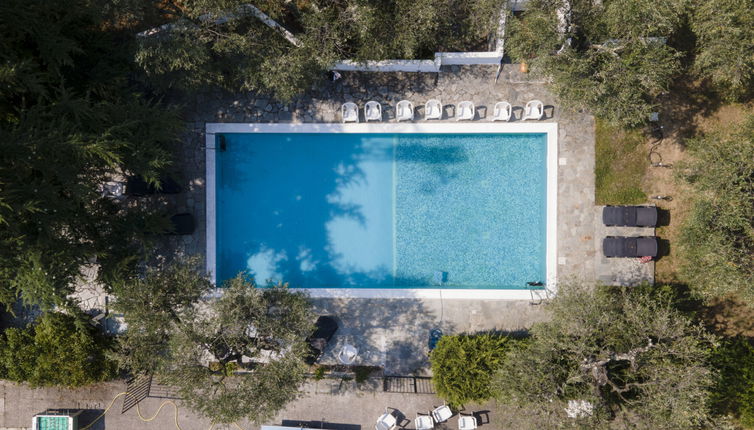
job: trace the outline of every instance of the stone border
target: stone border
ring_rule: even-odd
[[[216,221],[215,134],[226,133],[422,133],[426,134],[473,133],[545,133],[547,137],[547,150],[546,279],[547,283],[546,292],[555,293],[557,286],[557,215],[558,123],[514,123],[492,122],[439,123],[425,122],[418,123],[206,123],[206,252],[206,268],[212,282],[216,284]],[[494,290],[490,289],[419,289],[397,288],[383,289],[361,288],[305,288],[312,297],[323,298],[426,298],[528,300],[533,299],[535,290],[527,289]]]

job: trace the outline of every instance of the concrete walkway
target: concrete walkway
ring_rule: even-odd
[[[315,428],[342,430],[372,429],[376,420],[384,411],[386,407],[394,408],[396,415],[404,416],[403,424],[409,429],[413,428],[413,420],[417,412],[426,412],[443,402],[433,395],[386,393],[368,388],[362,391],[353,381],[340,383],[327,380],[310,382],[305,388],[302,397],[265,424],[306,425]],[[71,409],[84,411],[80,418],[81,427],[88,425],[110,406],[112,399],[125,390],[125,384],[117,382],[106,383],[75,390],[51,389],[32,389],[26,386],[0,382],[0,430],[19,429],[30,429],[33,415],[49,409]],[[176,413],[170,400],[153,420],[146,422],[139,418],[136,407],[121,415],[123,396],[115,400],[107,414],[92,426],[91,430],[175,430]],[[193,413],[177,401],[177,421],[181,430],[207,430],[212,426],[209,421]],[[493,403],[479,405],[467,405],[467,412],[477,412],[483,428],[494,429],[499,427],[494,424],[498,418]],[[141,403],[139,409],[143,417],[150,419],[165,400],[150,398]],[[247,422],[238,422],[243,430],[259,430],[259,425]],[[447,422],[447,428],[457,429],[457,415]],[[213,430],[239,429],[232,426],[214,426]],[[333,391],[333,385],[339,387]]]

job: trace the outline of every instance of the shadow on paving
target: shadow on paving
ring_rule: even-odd
[[[336,423],[332,423],[324,421],[309,421],[287,420],[282,420],[282,426],[287,427],[301,427],[309,429],[317,429],[340,430],[361,430],[361,425],[352,424]]]
[[[438,315],[435,310],[428,309],[422,300],[416,299],[314,299],[315,308],[319,314],[334,315],[339,321],[339,329],[337,335],[358,337],[362,345],[371,350],[384,353],[384,375],[425,375],[429,367],[428,353],[429,349],[429,334],[432,329],[439,328],[445,333],[452,333],[455,327],[452,323],[442,321],[442,314]]]

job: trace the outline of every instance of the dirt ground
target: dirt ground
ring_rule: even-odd
[[[676,165],[686,159],[685,141],[714,128],[741,121],[747,112],[754,112],[754,106],[738,104],[722,104],[716,96],[697,84],[688,84],[677,87],[667,96],[660,113],[660,123],[663,127],[663,138],[647,162]],[[673,245],[680,234],[680,226],[689,209],[688,189],[683,183],[675,178],[675,170],[671,167],[649,167],[643,181],[643,189],[648,196],[664,195],[672,197],[672,201],[660,200],[652,200],[659,208],[667,210],[665,222],[657,230],[657,235],[669,243],[669,253],[658,260],[656,264],[655,278],[657,283],[674,283],[680,281],[677,270],[681,263]],[[646,153],[648,154],[656,138],[647,138]]]

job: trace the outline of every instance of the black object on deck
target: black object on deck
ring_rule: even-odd
[[[603,241],[603,254],[607,257],[615,257],[619,258],[624,257],[641,257],[645,256],[656,257],[658,254],[658,242],[657,237],[636,237],[608,236]]]
[[[182,190],[180,185],[174,180],[168,176],[160,177],[160,185],[158,188],[153,184],[147,182],[139,175],[127,177],[125,194],[132,196],[138,197],[150,195],[157,193],[170,194],[177,194]]]
[[[658,211],[656,207],[652,206],[605,206],[602,216],[604,225],[609,226],[651,227],[656,227],[658,218]]]
[[[306,363],[310,365],[314,364],[322,355],[327,344],[338,330],[338,324],[334,317],[330,316],[320,316],[315,323],[316,330],[306,339],[310,351],[305,360]]]
[[[195,229],[195,223],[194,218],[191,214],[187,213],[182,213],[171,216],[170,221],[172,226],[172,230],[168,232],[168,234],[183,235],[189,235],[193,233]]]

